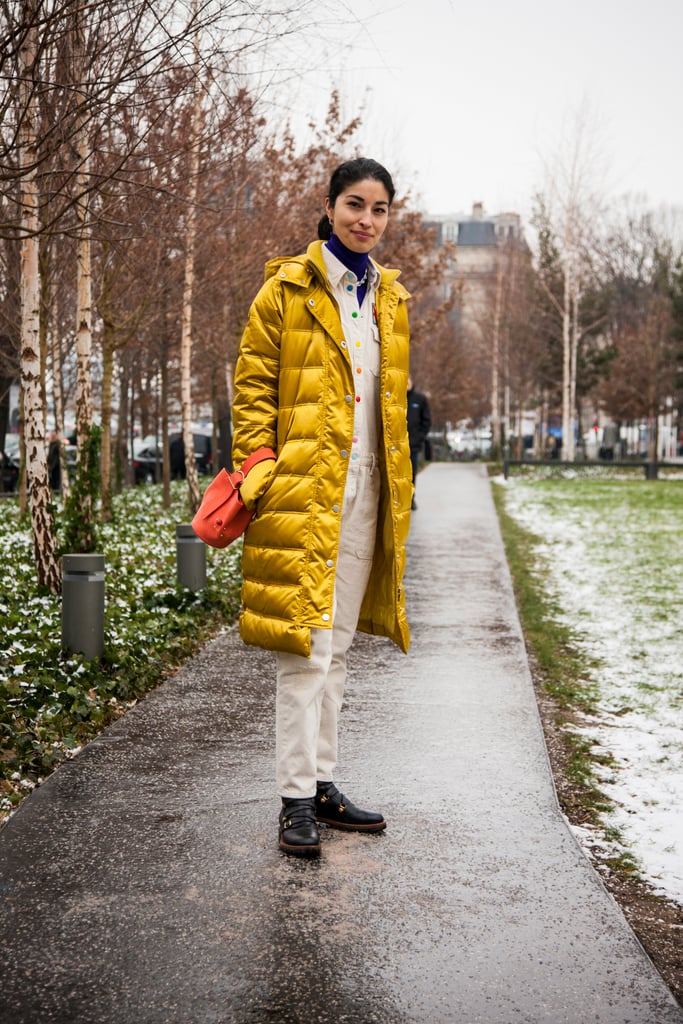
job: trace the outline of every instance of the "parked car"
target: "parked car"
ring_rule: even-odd
[[[211,436],[200,433],[193,433],[194,455],[198,472],[203,475],[211,475],[213,467],[212,444]],[[171,474],[172,478],[185,478],[185,468],[184,445],[182,435],[176,434],[170,438],[170,454]]]
[[[1,474],[2,472],[2,492],[7,493],[12,493],[16,491],[19,474],[19,469],[18,462],[13,457],[3,450],[2,455]]]
[[[10,493],[15,492],[18,484],[20,466],[19,447],[19,435],[15,433],[7,433],[5,436],[4,447],[2,454],[2,489],[4,493]]]
[[[3,481],[5,493],[9,490],[15,490],[18,482],[20,467],[19,440],[18,434],[7,434],[5,441],[5,448],[3,462]],[[76,467],[77,451],[74,438],[74,444],[64,441],[64,456],[69,477],[73,479]],[[48,468],[50,475],[50,484],[54,491],[60,489],[59,475],[54,473],[54,466],[50,467],[50,453],[48,448]],[[5,459],[9,465],[5,467]]]
[[[157,482],[162,479],[163,467],[163,457],[161,445],[153,440],[145,439],[144,443],[138,443],[134,448],[132,459],[136,484]],[[195,460],[198,472],[203,475],[211,475],[213,465],[211,437],[200,433],[193,433]],[[184,446],[182,436],[177,433],[171,436],[169,444],[171,479],[185,478]]]
[[[194,446],[194,454],[198,472],[203,475],[210,475],[213,470],[212,439],[210,435],[196,433],[193,434]]]
[[[133,453],[132,462],[136,484],[156,482],[162,478],[163,466],[162,446],[152,443],[136,447]]]

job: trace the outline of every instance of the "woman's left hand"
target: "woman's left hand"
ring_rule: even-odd
[[[252,510],[258,500],[266,490],[275,465],[275,460],[271,459],[267,459],[253,466],[239,488],[242,501],[248,509]]]

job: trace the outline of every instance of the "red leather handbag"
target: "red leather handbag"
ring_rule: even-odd
[[[199,538],[212,547],[223,548],[243,534],[255,513],[243,504],[239,491],[239,487],[252,467],[264,460],[277,458],[275,452],[268,448],[261,448],[248,457],[241,468],[230,474],[223,468],[206,489],[199,508],[192,521],[192,527]]]

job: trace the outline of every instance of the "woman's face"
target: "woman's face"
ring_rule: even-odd
[[[390,205],[389,196],[385,187],[380,181],[368,178],[355,183],[338,195],[333,207],[327,197],[325,201],[326,211],[332,222],[332,229],[341,242],[350,250],[359,253],[368,253],[378,243],[386,228]]]

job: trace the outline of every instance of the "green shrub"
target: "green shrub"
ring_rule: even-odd
[[[38,590],[35,581],[30,528],[20,521],[16,501],[0,503],[0,558],[5,569],[0,583],[0,617],[4,623],[0,652],[0,820],[51,770],[178,667],[223,626],[234,620],[239,604],[240,544],[220,552],[207,548],[208,586],[197,594],[176,585],[175,524],[187,521],[186,486],[181,480],[172,486],[172,509],[163,509],[160,485],[134,488],[114,498],[114,518],[99,527],[98,548],[105,557],[105,646],[103,658],[89,662],[81,655],[67,654],[61,650],[61,599]]]

